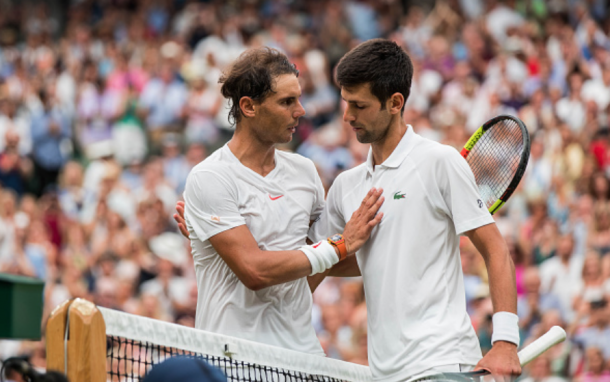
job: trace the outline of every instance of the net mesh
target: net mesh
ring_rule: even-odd
[[[489,209],[507,190],[518,169],[525,143],[520,126],[514,120],[506,119],[498,122],[485,133],[474,146],[466,158],[474,174],[483,202]]]
[[[99,307],[103,315],[106,326],[107,350],[106,359],[107,381],[124,382],[141,381],[149,370],[155,365],[171,357],[180,356],[202,359],[219,368],[226,375],[229,382],[238,381],[258,382],[287,381],[340,381],[369,382],[371,378],[369,368],[319,356],[297,352],[253,342],[194,329]]]
[[[172,347],[163,346],[148,342],[137,341],[114,336],[107,336],[107,367],[108,381],[115,382],[141,381],[149,370],[155,365],[171,357],[179,356],[202,359],[223,371],[229,381],[322,381],[333,382],[342,380],[327,376],[290,370],[276,367],[259,365],[247,362],[234,360],[228,357],[213,356]]]

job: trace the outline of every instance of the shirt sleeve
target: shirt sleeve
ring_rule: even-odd
[[[441,157],[438,163],[438,180],[441,187],[441,194],[447,209],[447,211],[453,221],[457,234],[459,235],[476,228],[489,224],[494,223],[494,221],[486,206],[482,201],[474,175],[467,162],[457,151],[452,148],[446,148],[446,154]]]
[[[323,240],[336,233],[342,233],[345,227],[346,223],[341,205],[341,197],[342,193],[339,191],[340,187],[340,178],[337,178],[331,187],[328,194],[325,207],[320,216],[310,228],[308,237],[313,242],[317,242]]]
[[[185,207],[185,219],[190,238],[195,238],[204,241],[222,232],[238,226],[246,224],[245,220],[239,212],[236,186],[228,179],[213,171],[204,170],[195,172],[188,177],[184,193]]]

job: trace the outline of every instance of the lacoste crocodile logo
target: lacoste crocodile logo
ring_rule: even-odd
[[[400,191],[399,191],[395,193],[393,199],[397,200],[398,199],[405,199],[405,195],[403,192],[401,195]]]

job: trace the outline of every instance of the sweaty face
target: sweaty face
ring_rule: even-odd
[[[356,133],[358,141],[362,143],[371,143],[378,142],[384,139],[388,133],[391,119],[391,115],[388,109],[387,101],[382,105],[380,101],[371,93],[369,84],[365,84],[360,86],[348,89],[343,87],[341,91],[342,98],[348,103],[344,113],[343,119],[350,124]]]
[[[299,100],[301,93],[301,89],[297,78],[294,74],[279,75],[274,81],[273,92],[264,99],[261,103],[256,106],[258,109],[256,114],[255,127],[256,132],[261,141],[273,144],[284,143],[290,142],[298,124],[299,118],[305,115],[305,111]]]

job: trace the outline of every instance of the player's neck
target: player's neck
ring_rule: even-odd
[[[388,133],[382,140],[375,142],[371,144],[372,149],[374,166],[381,164],[392,154],[400,142],[407,130],[407,126],[399,114],[397,117],[392,120]]]
[[[275,167],[275,145],[272,143],[265,143],[254,137],[249,134],[247,129],[236,129],[232,138],[228,143],[229,148],[232,152],[242,164],[264,177],[272,171]]]

